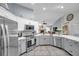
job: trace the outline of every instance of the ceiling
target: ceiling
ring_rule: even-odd
[[[33,15],[33,20],[41,22],[44,21],[48,23],[49,24],[54,24],[54,22],[55,22],[60,18],[64,16],[64,15],[68,13],[79,12],[79,7],[78,9],[79,5],[78,3],[25,3],[27,4],[23,3],[18,5],[22,5],[22,6],[30,8],[34,10],[33,12],[34,16]]]
[[[48,23],[46,24],[54,24],[55,22],[66,14],[70,13],[79,12],[79,3],[16,3],[16,4],[21,6],[22,7],[26,8],[27,10],[27,8],[33,10],[33,13],[29,13],[32,14],[32,20],[39,21],[40,22],[44,21]],[[25,16],[26,18],[27,16],[28,15]],[[24,15],[25,15],[24,13],[23,17]],[[18,8],[18,7],[17,6],[17,8]],[[20,11],[20,10],[19,9],[19,11]],[[27,13],[26,12],[26,14],[27,14]]]

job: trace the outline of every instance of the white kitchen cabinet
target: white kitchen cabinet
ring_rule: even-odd
[[[66,39],[65,37],[64,42],[64,49],[70,53],[71,54],[75,56],[79,56],[79,42],[75,41],[76,40]]]
[[[49,36],[49,43],[50,45],[54,45],[54,37],[53,36]]]
[[[21,49],[22,47],[21,53],[27,52],[26,51],[26,40],[24,40],[26,39],[22,40],[21,45]]]
[[[18,53],[20,56],[21,52],[21,40],[19,40],[18,43]]]
[[[26,45],[27,48],[26,47],[27,52],[27,53],[34,49],[36,46],[35,38],[33,37],[28,37],[26,38],[27,42],[26,41],[27,45],[26,43],[27,47]]]
[[[36,37],[36,45],[37,47],[40,43],[40,36],[36,36],[35,39]]]
[[[66,39],[62,37],[62,47],[60,48],[64,49],[64,39]]]
[[[79,42],[73,40],[69,40],[71,41],[71,45],[72,55],[77,56],[79,56]]]
[[[39,45],[42,45],[44,42],[44,37],[43,36],[39,36]]]
[[[19,51],[19,55],[25,52],[26,52],[26,39],[21,39],[23,40],[19,40],[19,48],[18,46]]]
[[[70,53],[72,53],[71,48],[70,42],[71,43],[69,39],[64,38],[64,49]]]
[[[52,36],[49,36],[44,35],[40,36],[36,36],[36,45],[50,45],[48,44],[53,45],[54,43],[54,41]]]
[[[71,55],[74,55],[74,56],[79,56],[79,42],[78,39],[76,40],[77,39],[71,38],[71,36],[69,37],[68,35],[66,39],[66,36],[64,37],[64,36],[61,36],[61,37],[60,36],[47,36],[47,35],[40,35],[40,36],[36,36],[36,43],[37,45],[49,45],[50,44],[50,45],[53,45],[59,47],[65,50],[70,53]],[[70,39],[71,38],[71,39]]]
[[[30,38],[31,42],[32,40],[32,46],[35,42],[35,38]]]
[[[62,48],[62,38],[60,37],[55,37],[55,46]]]
[[[49,44],[49,37],[47,36],[41,36],[39,41],[40,45],[45,45]]]

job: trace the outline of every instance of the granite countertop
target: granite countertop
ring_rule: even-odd
[[[79,37],[77,36],[67,35],[63,35],[59,34],[61,35],[56,34],[50,35],[52,34],[43,34],[45,35],[41,34],[38,34],[34,36],[55,36],[65,38],[77,41],[79,41]]]

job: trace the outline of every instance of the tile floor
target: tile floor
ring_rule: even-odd
[[[22,56],[70,56],[68,53],[61,49],[51,46],[40,46],[36,47],[33,51],[31,51],[28,53],[23,54]]]

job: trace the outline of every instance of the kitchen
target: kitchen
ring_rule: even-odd
[[[0,3],[0,56],[79,56],[79,32],[78,34],[79,28],[79,19],[78,21],[79,17],[79,3]]]

